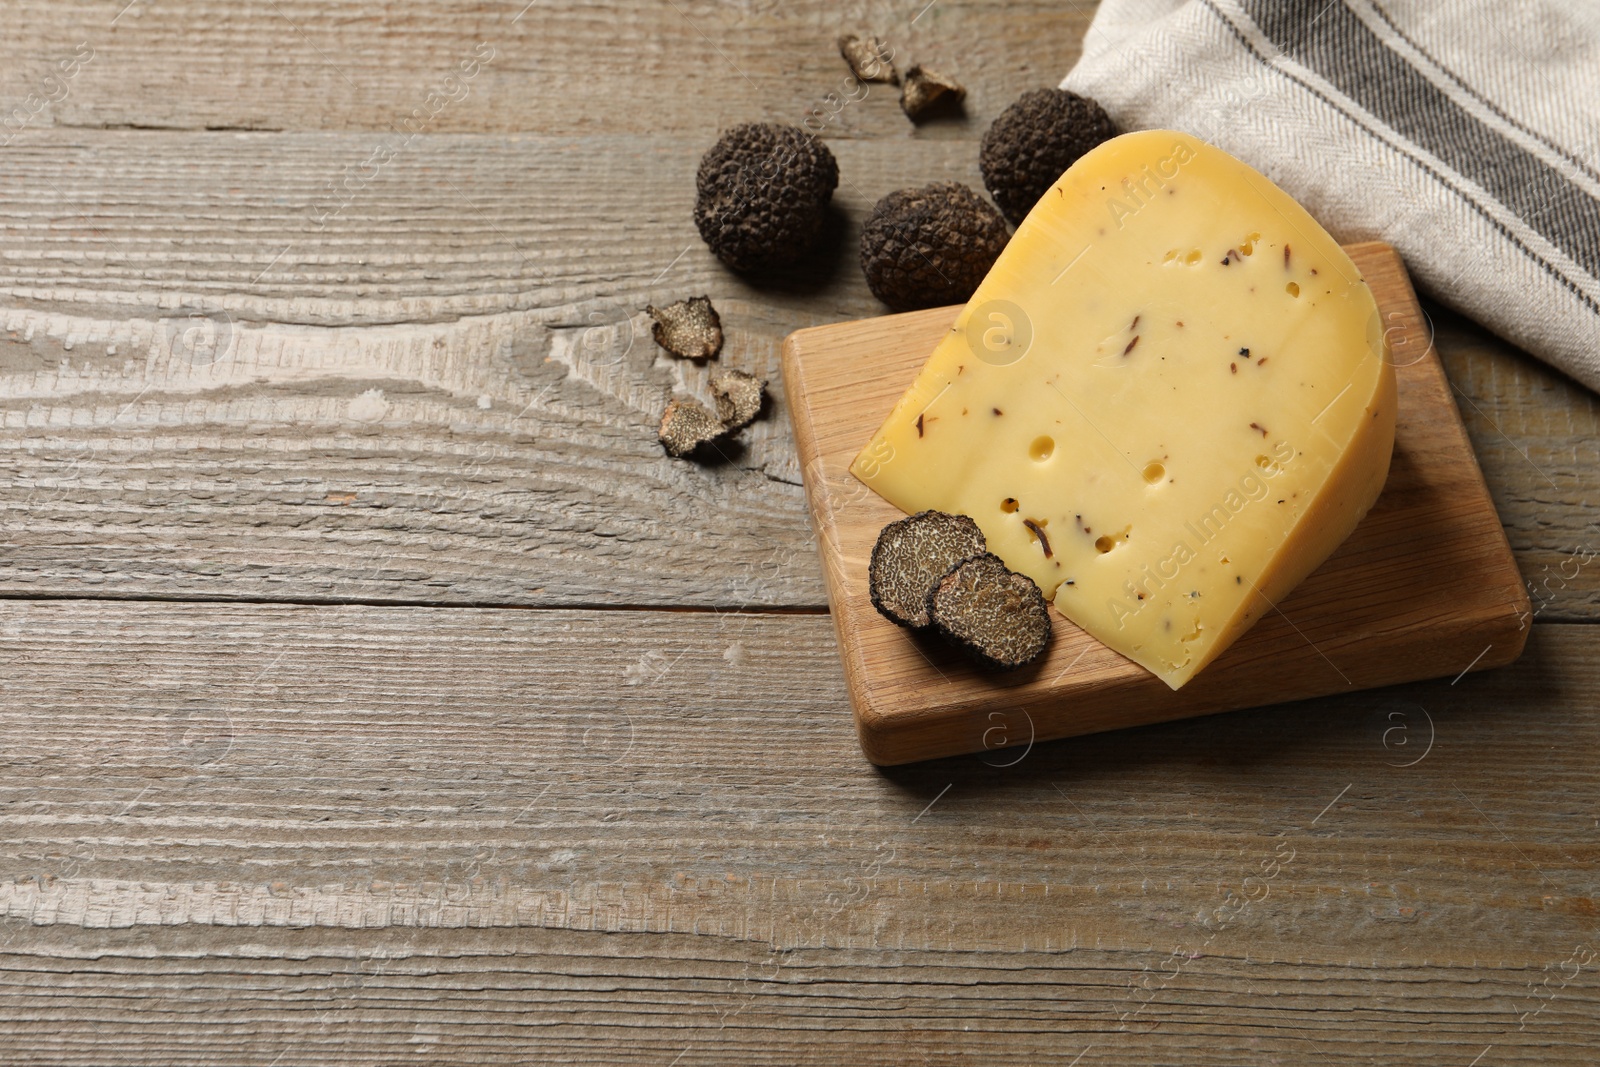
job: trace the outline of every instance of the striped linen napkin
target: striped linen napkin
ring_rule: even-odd
[[[1301,202],[1342,242],[1379,238],[1397,246],[1422,290],[1598,391],[1600,382],[1600,3],[1544,0],[1103,0],[1085,39],[1083,56],[1061,87],[1098,99],[1122,129],[1172,128],[1203,137],[1261,170]]]

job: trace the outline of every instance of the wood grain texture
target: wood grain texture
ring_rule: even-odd
[[[114,29],[141,35],[85,64],[61,107],[85,101],[101,70],[112,84],[91,97],[107,107],[207,107],[204,92],[233,78],[267,79],[249,106],[312,98],[295,120],[335,127],[282,133],[143,128],[199,121],[192,116],[103,129],[67,125],[55,105],[9,140],[0,158],[0,410],[0,510],[7,520],[0,594],[458,603],[821,607],[825,603],[778,378],[779,342],[793,329],[881,313],[853,261],[859,223],[878,197],[906,184],[946,178],[979,185],[976,144],[990,113],[1070,60],[1088,8],[1010,12],[1006,59],[985,58],[969,117],[913,128],[884,93],[847,104],[822,127],[846,175],[827,249],[788,279],[743,280],[720,268],[698,239],[690,217],[694,166],[724,120],[762,116],[754,88],[730,72],[721,116],[672,76],[648,84],[661,106],[637,107],[598,74],[589,89],[618,121],[652,126],[620,133],[598,121],[563,127],[560,108],[530,109],[518,91],[474,94],[459,103],[497,115],[487,133],[435,128],[399,139],[339,118],[352,92],[317,95],[301,82],[323,68],[295,59],[230,67],[222,82],[201,79],[203,40],[238,32],[237,48],[254,48],[274,6],[153,5],[141,0]],[[1587,506],[1600,490],[1593,397],[1457,318],[1435,314],[1440,345],[1525,577],[1543,591],[1541,619],[1600,616],[1600,547]],[[664,462],[651,437],[668,389],[704,393],[704,373],[657,356],[641,308],[707,292],[726,314],[729,363],[773,377],[778,401],[727,464],[705,469]],[[760,86],[785,77],[821,98],[842,61],[794,27],[825,17],[803,4],[685,7],[712,42],[763,39],[756,54],[733,57]],[[468,8],[431,6],[412,15],[351,9],[325,29],[361,35],[363,55],[425,83]],[[655,46],[607,35],[608,20],[671,39],[682,19],[669,5],[641,11],[594,7],[548,21],[622,69]],[[10,70],[13,99],[24,98],[56,40],[71,50],[73,20],[108,18],[98,5],[65,5],[59,26],[18,12],[7,24],[27,57]],[[937,4],[915,26],[953,46],[999,15],[994,6]],[[232,324],[221,361],[169,337],[196,310]],[[128,90],[155,76],[182,80],[183,95]],[[365,164],[380,143],[397,151],[375,174]],[[825,16],[875,22],[887,7]],[[393,32],[375,39],[370,19],[393,21]],[[288,25],[260,38],[282,49]],[[319,10],[278,4],[293,20]],[[206,125],[240,125],[213,113]]]
[[[1036,746],[1012,766],[1013,752],[873,772],[856,750],[829,620],[817,616],[14,601],[0,606],[0,642],[7,651],[0,789],[6,881],[0,885],[0,1046],[60,1063],[270,1063],[277,1056],[387,1063],[420,1047],[435,1062],[526,1062],[531,1049],[580,1062],[708,1063],[888,1062],[909,1047],[936,1064],[1013,1050],[1027,1062],[1092,1063],[1267,1063],[1279,1059],[1341,1062],[1464,1063],[1492,1043],[1496,1063],[1579,1062],[1596,1037],[1596,961],[1560,965],[1594,938],[1600,728],[1585,698],[1600,681],[1600,637],[1591,626],[1540,626],[1517,665],[1464,678]]]
[[[49,1064],[588,1063],[1131,1063],[1407,1062],[1480,1066],[1583,1062],[1595,1043],[1595,967],[1563,967],[1577,944],[1594,945],[1596,643],[1587,628],[1545,622],[1600,617],[1600,567],[1563,579],[1517,666],[1463,679],[1038,747],[1011,769],[966,759],[874,773],[853,741],[830,620],[809,614],[732,614],[741,604],[819,612],[824,592],[782,404],[716,469],[664,463],[648,437],[663,389],[702,390],[701,375],[654,357],[641,307],[705,291],[725,312],[729,363],[777,374],[780,339],[797,328],[880,313],[853,262],[856,227],[879,195],[942,177],[977,184],[977,138],[1002,106],[1069,68],[1095,5],[674,0],[666,5],[567,0],[414,3],[0,0],[8,60],[0,74],[0,116],[14,115],[82,41],[95,55],[23,128],[0,130],[0,702],[0,1058]],[[1600,490],[1592,397],[1461,319],[1434,314],[1446,369],[1484,413],[1465,416],[1527,578],[1593,544],[1589,505]],[[735,279],[705,253],[688,218],[694,165],[724,124],[814,117],[846,174],[828,250],[785,279]],[[968,116],[910,127],[887,90],[839,107],[838,29],[874,31],[968,83]],[[418,127],[413,112],[485,40],[496,52],[469,87]],[[168,335],[193,310],[237,326],[223,361]],[[490,611],[446,605],[588,605],[722,608],[718,611]],[[1252,897],[1281,841],[1296,857]],[[295,608],[293,600],[433,605]]]
[[[864,750],[874,762],[889,764],[1024,745],[1043,740],[1501,666],[1521,653],[1533,612],[1437,359],[1426,343],[1426,327],[1399,256],[1388,244],[1368,243],[1346,248],[1374,294],[1396,368],[1400,402],[1393,460],[1383,496],[1338,551],[1178,693],[1053,611],[1054,634],[1039,666],[998,678],[913,637],[878,614],[868,594],[868,563],[880,530],[903,514],[859,482],[848,467],[913,381],[956,312],[950,308],[806,330],[785,342],[785,379],[852,703]]]
[[[1075,61],[1096,3],[902,3],[875,0],[825,4],[764,0],[680,0],[652,5],[613,0],[504,0],[430,0],[425,4],[376,5],[350,0],[269,0],[240,4],[200,0],[122,4],[64,0],[45,17],[23,17],[27,5],[6,3],[13,71],[1,83],[7,96],[24,99],[60,59],[85,42],[94,54],[37,122],[70,127],[205,130],[392,130],[421,108],[429,132],[649,134],[665,129],[703,131],[746,121],[800,122],[817,107],[838,136],[908,139],[966,136],[959,123],[938,120],[914,128],[898,109],[896,88],[872,85],[873,106],[833,115],[826,93],[854,93],[834,42],[841,32],[878,34],[890,44],[899,69],[922,62],[957,76],[967,88],[966,114],[985,125],[1023,89],[1054,84]],[[492,51],[477,74],[463,78],[459,63],[488,44]]]
[[[1600,617],[1600,531],[1593,502],[1600,497],[1600,407],[1595,394],[1456,314],[1428,302],[1425,311],[1465,423],[1528,586],[1536,620],[1593,620]]]
[[[79,179],[74,204],[0,208],[19,243],[0,279],[0,425],[11,442],[0,497],[9,522],[3,593],[547,604],[823,605],[779,378],[778,343],[792,329],[881,312],[841,244],[876,198],[904,180],[905,149],[853,141],[837,149],[863,191],[842,190],[832,256],[779,288],[742,281],[718,266],[695,234],[690,212],[697,148],[675,141],[439,140],[398,164],[417,168],[374,190],[320,233],[304,216],[316,200],[311,184],[366,149],[353,139],[240,137],[206,174],[181,161],[186,134],[97,134],[0,156],[51,200],[62,177],[42,177],[65,156]],[[769,377],[775,402],[715,467],[667,460],[654,434],[668,392],[706,393],[707,371],[671,359],[650,341],[644,306],[708,292],[722,311],[729,339],[722,361]],[[973,145],[919,147],[923,175],[977,181]],[[601,190],[606,204],[593,224],[560,218],[557,206]],[[222,338],[185,340],[191,311],[211,315]],[[136,230],[139,249],[102,244],[99,226]],[[121,180],[166,167],[172,185]],[[83,244],[64,261],[61,245]]]
[[[1366,961],[1334,964],[1212,957],[1197,961],[1167,988],[1160,1017],[1140,1014],[1119,1030],[1127,990],[1152,978],[1164,956],[1079,946],[1069,954],[1022,952],[951,953],[810,949],[781,953],[763,946],[666,935],[624,937],[530,930],[386,932],[253,931],[248,944],[225,946],[186,931],[165,931],[161,950],[153,952],[140,931],[40,931],[26,949],[0,949],[0,978],[18,990],[0,1009],[12,1046],[45,1062],[271,1065],[308,1062],[525,1064],[532,1061],[581,1064],[936,1065],[994,1062],[1089,1067],[1401,1062],[1429,1067],[1459,1067],[1490,1050],[1479,1064],[1580,1064],[1595,1036],[1593,988],[1569,988],[1522,1032],[1506,1032],[1506,1006],[1528,998],[1529,970],[1508,961],[1459,967],[1437,965],[1403,977]],[[96,987],[115,983],[114,999]]]

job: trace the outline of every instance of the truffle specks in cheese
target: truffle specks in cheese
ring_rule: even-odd
[[[851,468],[865,483],[907,512],[934,509],[971,516],[1007,567],[1031,577],[1066,617],[1177,688],[1208,664],[1336,549],[1374,502],[1387,476],[1395,421],[1395,384],[1374,299],[1349,258],[1307,212],[1258,172],[1219,150],[1178,132],[1147,131],[1111,139],[1081,158],[1031,212],[900,403]]]

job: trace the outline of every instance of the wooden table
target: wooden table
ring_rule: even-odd
[[[767,1064],[1542,1064],[1590,1062],[1600,1032],[1599,587],[1595,397],[1454,314],[1431,307],[1438,345],[1537,609],[1527,656],[1498,672],[1032,748],[878,772],[857,751],[783,404],[718,468],[666,460],[653,437],[665,392],[704,389],[704,371],[671,362],[649,342],[642,307],[709,292],[729,330],[725,362],[777,377],[780,338],[798,327],[879,313],[853,261],[860,219],[881,194],[938,178],[978,183],[976,142],[990,119],[1024,89],[1053,83],[1075,60],[1093,5],[942,0],[928,6],[753,0],[453,2],[66,0],[7,7],[0,192],[0,405],[5,473],[1,620],[0,1046],[7,1062],[92,1064],[509,1063]],[[723,127],[744,120],[800,121],[813,107],[844,172],[833,248],[784,284],[755,286],[718,267],[690,219],[695,163]],[[911,126],[885,86],[852,103],[833,39],[841,29],[883,33],[902,58],[949,69],[970,87],[966,117]]]

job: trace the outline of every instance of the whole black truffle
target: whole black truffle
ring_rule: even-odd
[[[718,258],[735,271],[751,271],[793,263],[811,247],[822,227],[838,177],[838,165],[831,151],[816,137],[797,127],[773,124],[746,124],[730,128],[702,159],[697,176],[696,224],[703,239]]]
[[[873,294],[894,310],[911,310],[964,302],[970,297],[1009,240],[1006,224],[999,212],[966,186],[952,182],[941,182],[891,193],[878,202],[864,224],[860,253],[862,268]]]
[[[1008,219],[1017,225],[1065,170],[1091,149],[1118,134],[1109,116],[1096,101],[1059,88],[1028,91],[997,117],[981,140],[980,166],[987,189]]]

